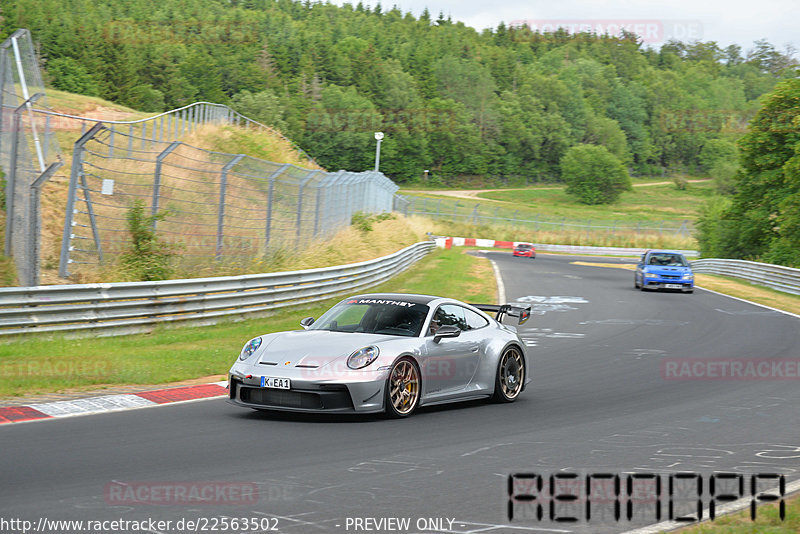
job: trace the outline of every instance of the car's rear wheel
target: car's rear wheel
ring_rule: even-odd
[[[522,353],[518,347],[512,346],[506,349],[501,356],[496,375],[495,389],[493,399],[497,402],[513,402],[519,395],[523,388],[525,377],[525,364]]]
[[[409,358],[405,357],[398,360],[392,367],[387,380],[385,400],[385,412],[390,417],[397,418],[408,417],[414,412],[418,405],[420,396],[420,376],[419,367]]]

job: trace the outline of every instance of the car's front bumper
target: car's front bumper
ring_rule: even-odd
[[[675,279],[653,278],[643,278],[643,286],[648,289],[678,289],[684,291],[688,291],[693,290],[694,280]]]
[[[382,411],[384,407],[386,373],[374,373],[370,379],[349,381],[320,381],[291,379],[291,390],[260,387],[260,377],[247,378],[229,373],[229,402],[241,406],[259,409],[304,412],[347,413],[369,413]]]

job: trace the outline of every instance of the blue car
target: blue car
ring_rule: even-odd
[[[643,254],[636,268],[634,276],[634,286],[642,290],[651,289],[674,289],[689,293],[693,292],[694,278],[690,265],[683,255],[679,252],[660,250],[650,250]]]

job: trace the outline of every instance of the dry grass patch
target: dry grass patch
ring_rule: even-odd
[[[695,281],[696,285],[722,293],[800,315],[800,296],[793,295],[743,281],[720,276],[705,274],[695,274]]]

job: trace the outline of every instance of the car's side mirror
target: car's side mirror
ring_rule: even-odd
[[[300,324],[305,330],[315,322],[315,320],[313,317],[305,317],[307,318],[303,318],[300,322]]]
[[[446,338],[454,338],[460,336],[461,330],[457,326],[451,325],[442,325],[436,332],[433,339],[434,343],[439,343],[441,339]]]

